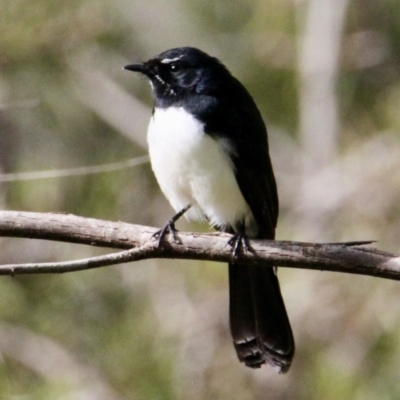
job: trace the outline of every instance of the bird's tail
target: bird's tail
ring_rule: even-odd
[[[260,266],[238,264],[234,263],[229,265],[230,299],[230,326],[234,344],[239,360],[249,367],[258,368],[265,363],[269,364],[283,373],[287,372],[290,367],[294,354],[295,348],[293,336],[280,289],[278,280],[273,268]]]

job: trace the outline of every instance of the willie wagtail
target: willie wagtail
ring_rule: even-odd
[[[269,154],[266,128],[255,102],[243,85],[235,78],[219,60],[195,48],[184,47],[169,50],[144,63],[127,65],[125,69],[143,74],[149,79],[155,99],[155,104],[148,130],[148,140],[151,165],[161,189],[179,216],[183,214],[190,220],[206,220],[219,231],[235,234],[239,241],[245,238],[274,239],[278,213],[278,200],[276,184]],[[294,341],[275,270],[267,266],[248,265],[239,258],[229,264],[230,304],[230,326],[234,344],[239,360],[249,367],[257,368],[266,363],[283,373],[289,369],[295,351]],[[173,233],[176,218],[169,222],[170,232]]]

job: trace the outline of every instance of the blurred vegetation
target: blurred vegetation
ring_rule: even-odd
[[[399,252],[400,231],[400,2],[392,0],[312,0],[308,1],[270,0],[209,1],[157,0],[76,0],[65,2],[38,0],[0,1],[0,173],[28,172],[107,164],[146,154],[146,128],[152,103],[147,82],[120,69],[127,63],[146,59],[174,46],[192,45],[219,57],[252,93],[267,122],[281,205],[278,238],[306,241],[378,240],[378,248]],[[399,283],[358,276],[280,269],[281,284],[297,343],[297,354],[289,374],[280,377],[270,368],[252,371],[239,364],[229,337],[226,265],[201,262],[150,261],[60,276],[4,277],[0,279],[0,399],[220,399],[392,399],[400,397],[400,296]],[[93,217],[159,226],[173,213],[159,190],[148,164],[109,173],[38,180],[0,182],[0,205],[11,210],[68,212]],[[1,263],[74,259],[101,253],[101,249],[46,242],[2,238],[0,242]],[[181,222],[181,229],[205,229]]]

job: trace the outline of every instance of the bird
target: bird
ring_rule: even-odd
[[[229,242],[234,248],[234,256],[229,264],[229,307],[230,329],[235,350],[240,361],[250,368],[259,368],[264,364],[269,365],[280,373],[286,373],[291,365],[295,350],[294,338],[280,289],[276,267],[250,264],[240,260],[240,251],[248,248],[248,239],[274,239],[279,210],[277,188],[270,156],[266,127],[260,112],[251,95],[239,80],[235,78],[220,60],[194,47],[180,47],[165,51],[145,62],[126,65],[124,69],[139,73],[148,78],[153,94],[154,106],[148,129],[147,136],[151,166],[161,190],[177,214],[158,233],[161,245],[166,233],[171,233],[176,240],[175,221],[184,214],[187,220],[205,221],[214,229],[234,235]]]

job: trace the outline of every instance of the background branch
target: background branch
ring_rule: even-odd
[[[8,211],[1,211],[0,216],[0,236],[20,237],[51,240],[130,250],[107,255],[69,262],[53,263],[2,265],[0,269],[0,274],[7,275],[37,273],[57,273],[83,270],[151,258],[169,258],[220,261],[230,262],[232,256],[230,247],[226,245],[229,235],[219,233],[203,234],[179,232],[182,243],[166,242],[162,248],[158,248],[152,237],[157,228],[81,217],[73,215]],[[241,254],[239,259],[258,264],[277,265],[285,267],[342,272],[400,280],[400,256],[361,246],[372,242],[366,241],[362,242],[328,243],[323,244],[282,241],[251,240],[252,251],[248,251]]]

